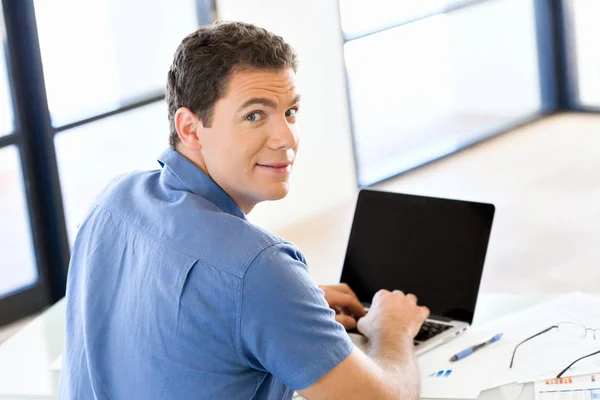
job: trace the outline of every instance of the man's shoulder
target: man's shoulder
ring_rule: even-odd
[[[235,274],[242,278],[250,265],[260,256],[266,253],[279,252],[285,252],[300,253],[298,249],[292,244],[275,234],[250,222],[225,213],[218,213],[213,216],[219,221],[213,225],[220,227],[213,231],[213,236],[210,240],[213,244],[219,259],[223,265],[235,266]]]
[[[160,171],[146,171],[124,174],[114,179],[97,199],[97,206],[127,222],[128,228],[152,236],[170,247],[204,262],[214,265],[235,275],[241,277],[251,262],[264,250],[273,246],[294,246],[277,235],[246,220],[222,211],[214,204],[199,195],[182,190],[168,190],[160,179]]]
[[[148,189],[152,190],[158,188],[158,182],[160,178],[160,170],[149,170],[147,171],[132,171],[118,175],[111,180],[100,193],[95,200],[95,205],[106,206],[111,206],[114,208],[123,208],[123,205],[130,205],[132,200],[137,197],[141,197],[149,194]]]

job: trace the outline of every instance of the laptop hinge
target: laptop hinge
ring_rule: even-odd
[[[444,322],[450,322],[454,319],[447,317],[445,317],[437,315],[430,315],[428,318],[428,319],[433,320]]]

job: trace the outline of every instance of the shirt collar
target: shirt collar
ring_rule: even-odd
[[[191,192],[204,198],[212,203],[224,212],[246,220],[245,215],[233,200],[215,181],[189,160],[175,150],[170,147],[159,156],[158,161],[162,168],[168,167],[174,174]]]

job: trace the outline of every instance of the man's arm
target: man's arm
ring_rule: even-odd
[[[413,344],[413,339],[429,312],[425,307],[419,307],[415,296],[396,292],[379,291],[375,296],[369,315],[359,320],[358,327],[371,341],[370,348],[366,355],[356,348],[349,356],[313,385],[299,391],[305,397],[310,400],[335,398],[354,399],[374,398],[381,399],[419,399],[420,377]]]

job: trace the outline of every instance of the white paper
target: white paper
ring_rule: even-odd
[[[534,385],[535,395],[535,400],[588,400],[600,397],[600,375],[592,375],[594,374],[568,378],[536,381]]]
[[[474,330],[467,332],[446,344],[423,355],[418,358],[420,367],[423,392],[429,392],[429,385],[437,383],[426,379],[430,374],[440,370],[452,370],[445,384],[447,392],[444,397],[451,398],[463,398],[463,390],[470,389],[473,393],[515,382],[513,378],[504,374],[504,370],[508,370],[508,363],[497,362],[502,355],[509,351],[510,341],[504,341],[504,336],[500,341],[493,343],[465,358],[456,362],[449,362],[450,357],[471,345],[485,341],[495,334],[481,333]],[[435,397],[422,395],[424,397]]]
[[[466,385],[474,391],[481,391],[515,382],[529,382],[554,377],[569,364],[579,357],[600,349],[600,340],[572,338],[558,342],[555,330],[546,333],[520,346],[512,369],[508,368],[514,347],[524,339],[552,325],[566,321],[574,322],[590,328],[600,328],[600,299],[579,293],[573,293],[559,298],[492,321],[478,328],[472,328],[457,338],[419,357],[423,390],[427,393],[437,393],[438,389],[433,387],[437,383],[426,380],[427,376],[436,371],[449,369],[453,371],[444,384],[448,392],[444,397],[460,397]],[[449,362],[451,356],[466,348],[486,340],[499,333],[504,333],[501,340],[485,347],[465,358],[456,362]],[[578,363],[565,374],[574,375],[600,371],[600,354]]]
[[[481,391],[478,385],[474,384],[471,374],[467,371],[454,370],[453,369],[434,371],[430,374],[426,376],[421,375],[421,398],[444,399],[453,399],[457,398],[464,399],[475,399],[479,397]]]

